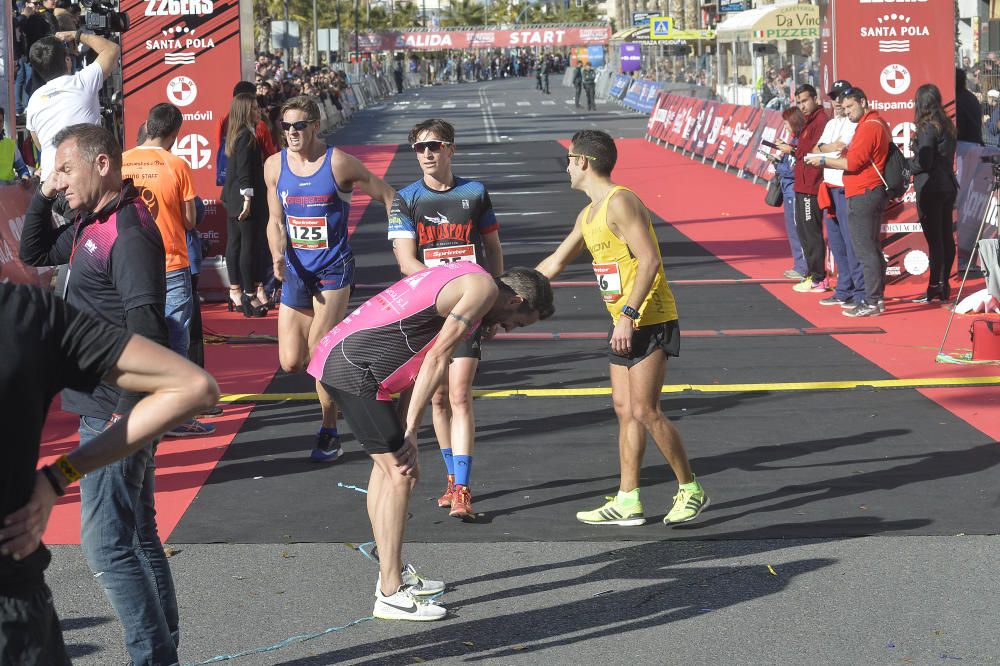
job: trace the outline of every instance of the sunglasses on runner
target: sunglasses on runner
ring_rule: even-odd
[[[566,166],[568,168],[571,158],[575,158],[580,157],[585,158],[592,161],[598,159],[592,156],[581,154],[571,153],[567,153],[565,160]]]
[[[430,149],[433,152],[438,152],[445,146],[452,145],[451,142],[435,140],[431,140],[429,141],[425,141],[417,142],[411,145],[414,152],[419,153],[423,153],[426,149]]]
[[[280,123],[283,130],[288,131],[293,128],[298,131],[302,131],[308,127],[315,120],[303,120],[292,123],[290,123],[283,121]]]

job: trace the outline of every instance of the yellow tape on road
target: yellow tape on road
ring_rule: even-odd
[[[980,386],[1000,386],[1000,376],[975,377],[919,378],[878,380],[855,380],[811,382],[757,383],[729,384],[680,384],[664,385],[661,392],[669,394],[687,392],[710,393],[727,393],[801,391],[850,390],[880,388],[903,389],[934,388],[954,388]],[[583,388],[556,388],[484,390],[474,390],[473,395],[478,398],[607,396],[611,394],[611,387],[587,387]],[[295,401],[313,401],[318,399],[317,393],[302,393],[226,394],[221,397],[221,402],[240,403]]]

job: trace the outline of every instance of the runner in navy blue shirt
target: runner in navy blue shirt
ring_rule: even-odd
[[[409,139],[423,173],[423,178],[397,192],[390,215],[388,237],[393,243],[394,253],[403,275],[451,262],[474,262],[484,267],[496,278],[504,272],[502,249],[499,238],[499,228],[488,192],[482,183],[457,177],[452,173],[451,161],[456,149],[454,127],[444,120],[430,119],[417,124],[410,132]],[[451,516],[466,519],[474,517],[471,503],[470,478],[474,445],[475,427],[472,403],[472,385],[481,357],[480,347],[483,333],[478,330],[455,349],[449,371],[432,400],[434,430],[447,468],[447,488],[437,503],[441,507],[449,507]],[[486,331],[488,337],[495,331]]]
[[[290,373],[304,371],[319,339],[343,319],[354,278],[354,258],[349,244],[348,216],[352,193],[356,185],[374,200],[383,202],[388,213],[395,193],[392,188],[368,171],[360,161],[338,149],[326,146],[318,137],[320,119],[318,103],[308,95],[289,99],[282,107],[280,117],[286,148],[268,159],[264,168],[270,214],[267,231],[275,276],[283,281],[281,302],[278,317],[279,358],[282,369]],[[318,381],[316,386],[322,411],[322,423],[310,458],[317,462],[334,462],[341,455],[336,406],[326,389]]]

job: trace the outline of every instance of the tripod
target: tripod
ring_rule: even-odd
[[[996,161],[1000,156],[981,158],[992,163],[992,182],[985,209],[955,300],[952,306],[950,316],[936,356],[936,362],[953,362],[952,357],[942,353],[943,349],[955,317],[957,306],[961,299],[971,267],[972,267],[979,252],[979,245],[984,230],[988,222],[995,226],[1000,202],[1000,162]]]

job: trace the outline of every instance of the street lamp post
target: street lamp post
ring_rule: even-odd
[[[284,26],[285,30],[282,45],[285,52],[286,71],[291,69],[290,36],[289,7],[289,0],[284,0]]]
[[[320,63],[319,62],[318,37],[319,32],[317,8],[317,0],[313,0],[312,4],[313,14],[313,64],[318,67]]]
[[[355,61],[360,64],[359,34],[359,0],[354,0],[354,16],[355,38]]]

